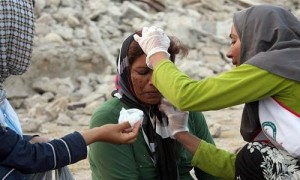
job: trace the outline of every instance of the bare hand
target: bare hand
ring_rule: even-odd
[[[107,142],[115,144],[126,144],[133,143],[137,138],[140,126],[140,121],[135,124],[133,128],[132,128],[130,132],[129,130],[131,127],[128,121],[118,124],[106,124],[102,126],[86,130],[82,132],[81,133],[87,145],[91,144],[91,143],[103,141],[103,142]]]
[[[140,122],[138,122],[136,123],[131,131],[128,131],[131,127],[129,123],[130,122],[122,122],[124,123],[116,124],[107,124],[100,127],[99,127],[103,133],[102,141],[108,142],[116,144],[125,144],[132,143],[137,139],[138,133],[140,126]]]

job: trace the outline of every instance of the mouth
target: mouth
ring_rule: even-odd
[[[147,91],[149,92],[145,92],[144,94],[149,97],[158,97],[159,96],[160,98],[161,94],[159,91]]]
[[[157,95],[161,95],[159,91],[150,91],[152,92],[147,92],[144,94],[153,95],[151,96]]]
[[[152,91],[148,92],[144,92],[142,96],[145,103],[148,104],[158,104],[160,101],[162,97],[161,93],[158,91]]]
[[[237,65],[237,60],[236,62],[233,58],[232,60],[232,64],[235,65]]]

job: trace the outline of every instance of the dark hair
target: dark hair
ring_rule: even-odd
[[[169,36],[170,40],[171,40],[169,49],[168,50],[169,54],[170,52],[170,60],[173,62],[175,62],[176,55],[181,54],[183,58],[184,57],[188,54],[188,50],[187,46],[181,43],[177,38],[173,36]],[[139,57],[144,54],[144,52],[136,41],[133,41],[130,45],[128,51],[128,62],[131,66],[135,60]],[[136,32],[134,33],[140,36],[142,35],[142,30]]]

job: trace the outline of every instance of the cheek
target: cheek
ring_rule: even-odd
[[[132,76],[131,79],[133,87],[134,90],[137,95],[141,93],[146,84],[145,78],[141,78],[134,76]]]
[[[235,57],[238,58],[240,53],[240,47],[237,45],[233,47],[232,52]]]
[[[235,48],[236,53],[239,57],[240,54],[240,50],[241,46],[240,41],[237,41]]]
[[[232,54],[235,58],[237,55],[237,51],[236,47],[233,47],[232,50]]]

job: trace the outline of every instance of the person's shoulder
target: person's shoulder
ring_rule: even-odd
[[[111,98],[104,102],[100,105],[98,107],[95,112],[100,111],[111,111],[115,110],[120,111],[122,104],[121,106],[121,102],[118,98],[112,97],[114,98]]]
[[[205,115],[201,112],[199,111],[195,111],[191,112],[190,110],[189,115],[189,119],[194,120],[201,119],[205,119],[204,116]]]
[[[93,114],[90,122],[92,126],[101,124],[112,123],[116,123],[120,112],[122,107],[121,104],[120,100],[117,98],[112,98],[103,103],[95,110]]]
[[[196,128],[197,127],[200,125],[201,125],[206,122],[204,114],[201,112],[189,112],[189,118],[188,122],[189,126]]]

